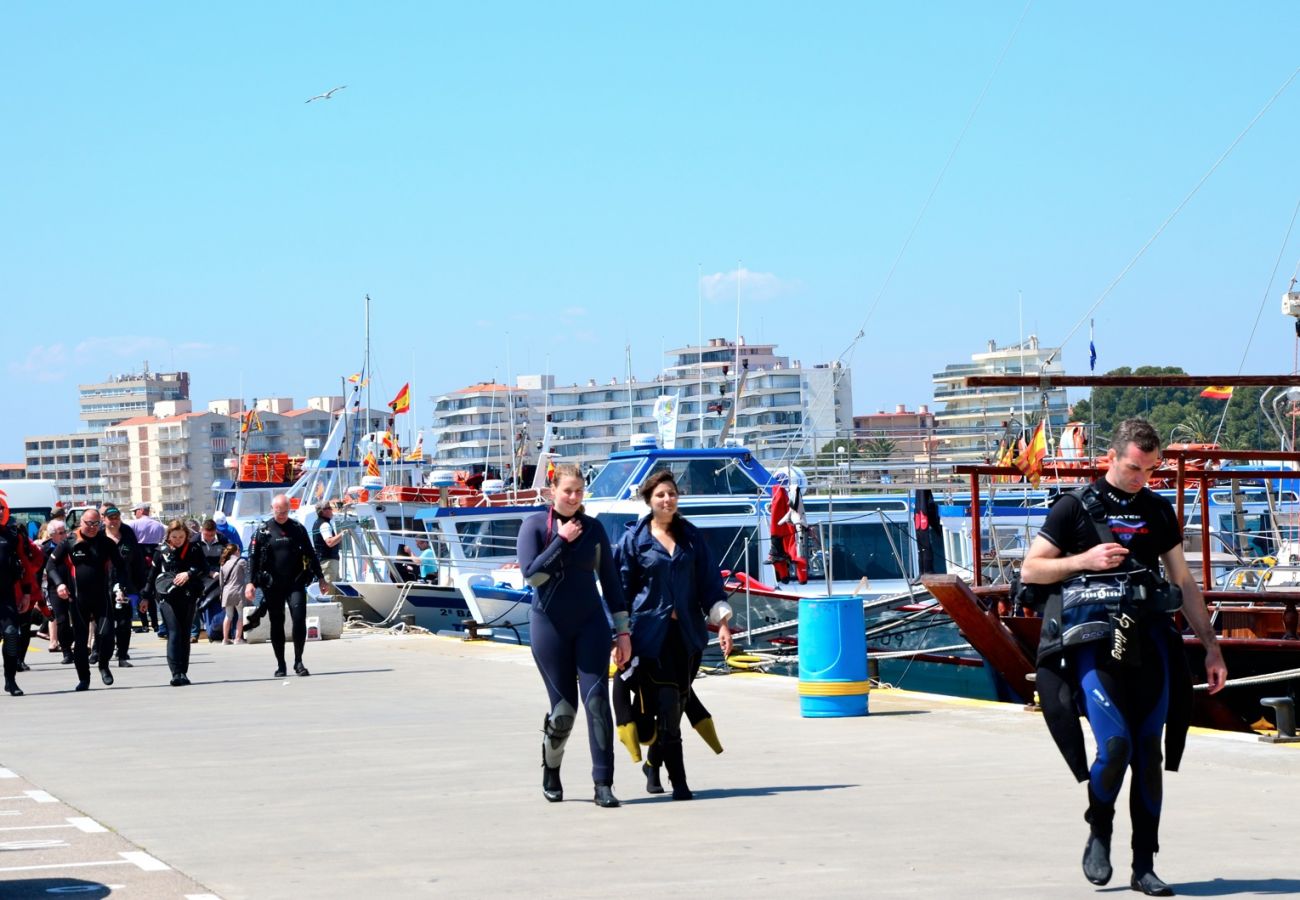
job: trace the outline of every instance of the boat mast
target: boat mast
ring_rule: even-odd
[[[373,424],[371,420],[372,400],[370,383],[373,379],[370,369],[370,353],[371,349],[370,334],[370,308],[371,300],[367,292],[365,296],[365,351],[363,372],[368,373],[365,377],[366,395],[366,408],[364,416],[367,432],[374,434]]]
[[[697,405],[698,441],[697,448],[704,448],[704,414],[705,406],[704,383],[702,311],[702,264],[697,264],[697,366],[698,386]]]

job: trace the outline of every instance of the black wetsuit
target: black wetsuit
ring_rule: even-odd
[[[1116,802],[1127,768],[1133,768],[1129,805],[1133,828],[1132,847],[1135,857],[1148,869],[1151,856],[1158,851],[1158,833],[1162,799],[1161,740],[1171,702],[1171,671],[1184,668],[1180,640],[1173,634],[1169,614],[1144,609],[1137,614],[1138,663],[1121,663],[1112,656],[1110,640],[1099,640],[1060,650],[1040,659],[1040,691],[1044,689],[1043,669],[1061,676],[1071,690],[1077,709],[1085,714],[1095,738],[1096,756],[1088,771],[1088,819],[1093,833],[1109,845]],[[1129,495],[1101,479],[1094,485],[1114,539],[1130,551],[1124,568],[1143,567],[1151,573],[1159,573],[1160,556],[1181,543],[1182,532],[1170,503],[1148,489]],[[1039,534],[1068,556],[1079,554],[1102,542],[1100,533],[1079,497],[1073,493],[1064,495],[1050,511]]]
[[[6,689],[14,688],[20,661],[21,629],[29,627],[27,617],[18,613],[15,591],[23,577],[22,549],[17,531],[12,526],[0,526],[0,633],[2,637],[3,670]]]
[[[204,589],[204,579],[207,574],[207,563],[201,550],[194,542],[187,542],[178,549],[165,542],[158,545],[153,554],[153,561],[141,592],[141,597],[156,607],[167,631],[167,660],[173,678],[187,674],[190,655],[190,632],[197,599]],[[187,574],[187,582],[181,586],[174,585],[175,576],[183,572]]]
[[[55,585],[43,570],[40,578],[40,582],[51,611],[53,621],[57,627],[62,649],[63,663],[72,661],[70,621],[68,612],[69,602],[58,597]],[[40,545],[45,561],[49,560],[55,550],[61,542],[47,539]]]
[[[119,539],[115,542],[104,529],[103,534],[106,539],[114,544],[117,556],[117,583],[122,589],[124,600],[119,602],[115,596],[110,598],[117,659],[126,661],[129,657],[133,610],[131,598],[139,596],[146,571],[144,565],[144,555],[134,530],[124,522],[120,527]]]
[[[518,560],[524,577],[537,593],[530,610],[530,641],[533,657],[545,683],[551,710],[544,723],[544,765],[558,770],[580,701],[586,715],[594,784],[611,786],[613,775],[613,723],[607,682],[612,639],[611,620],[626,625],[627,607],[614,564],[611,546],[601,523],[581,512],[577,516],[583,531],[572,544],[559,535],[560,526],[569,520],[552,512],[534,514],[522,524],[518,537]],[[597,578],[604,595],[597,591]]]
[[[216,613],[222,610],[220,579],[220,560],[225,548],[228,544],[228,540],[218,532],[215,540],[210,544],[201,537],[195,543],[195,548],[201,551],[206,561],[207,568],[203,578],[203,588],[198,600],[195,623],[191,629],[191,636],[197,637],[199,623],[207,633],[209,642],[218,642],[222,639],[213,624]]]
[[[285,641],[284,621],[286,603],[292,620],[295,670],[301,665],[306,636],[306,587],[311,581],[323,578],[321,566],[306,528],[291,517],[282,524],[272,519],[267,520],[255,534],[251,551],[249,570],[250,582],[262,589],[264,602],[250,617],[250,626],[264,613],[270,618],[272,644],[280,672],[285,669],[284,645]]]
[[[107,673],[111,661],[114,635],[110,593],[111,587],[116,581],[116,546],[100,532],[90,539],[82,539],[79,533],[75,533],[55,547],[47,560],[46,573],[56,592],[59,585],[65,585],[69,591],[68,610],[73,642],[73,657],[80,683],[89,684],[89,621],[96,621],[95,648],[101,673]]]
[[[665,765],[674,784],[685,783],[680,722],[708,639],[707,620],[713,605],[727,598],[719,570],[699,529],[679,517],[673,527],[676,546],[672,554],[651,534],[649,515],[626,531],[614,552],[620,579],[631,606],[632,652],[639,661],[635,677],[640,695],[653,705],[655,734],[647,759],[652,766]]]

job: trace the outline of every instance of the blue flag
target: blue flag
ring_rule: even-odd
[[[1090,358],[1089,362],[1090,366],[1090,371],[1095,371],[1095,366],[1097,358],[1097,354],[1094,342],[1090,339],[1089,350]]]

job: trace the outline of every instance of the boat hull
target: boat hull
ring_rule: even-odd
[[[414,616],[414,625],[435,632],[447,630],[464,631],[464,620],[471,618],[471,611],[460,593],[454,587],[416,582],[402,583],[354,581],[338,583],[345,616],[357,615],[369,622],[397,622],[404,616]]]

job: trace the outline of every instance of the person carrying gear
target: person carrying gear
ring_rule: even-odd
[[[114,621],[110,608],[112,585],[120,583],[116,546],[101,533],[102,519],[98,509],[92,507],[82,515],[75,533],[56,547],[47,560],[46,573],[60,600],[67,602],[73,642],[73,657],[78,676],[77,692],[88,690],[90,682],[89,661],[89,621],[96,622],[94,640],[100,676],[104,685],[111,686],[114,680],[109,667],[113,651]]]
[[[286,495],[278,494],[271,501],[273,516],[262,524],[253,537],[249,569],[250,580],[245,590],[245,599],[253,601],[257,587],[263,591],[263,603],[249,615],[245,629],[255,628],[263,614],[269,615],[271,626],[271,641],[277,662],[274,678],[286,676],[284,619],[286,604],[292,619],[295,674],[308,677],[309,672],[302,661],[306,637],[306,586],[316,579],[323,594],[328,594],[332,587],[325,577],[306,528],[289,516],[290,502]]]
[[[190,628],[195,612],[197,599],[204,589],[204,579],[208,572],[208,564],[199,545],[191,541],[189,530],[182,520],[174,519],[165,527],[165,539],[154,551],[152,564],[142,586],[141,597],[156,607],[167,629],[167,659],[171,675],[170,686],[186,686],[190,684],[187,673],[191,646]]]

